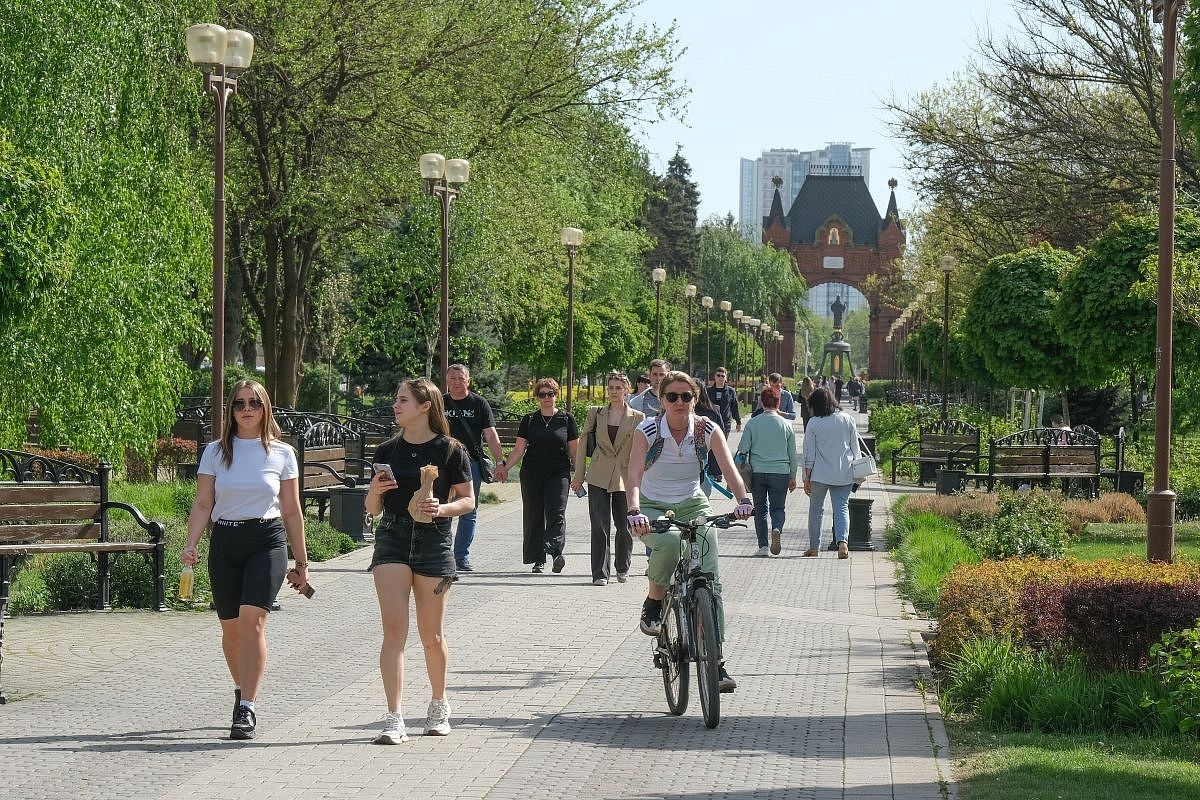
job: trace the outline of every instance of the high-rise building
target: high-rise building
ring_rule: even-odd
[[[785,209],[789,209],[809,173],[860,175],[869,186],[870,154],[872,148],[854,148],[850,142],[831,142],[821,150],[801,151],[793,149],[774,149],[765,151],[756,159],[740,158],[739,229],[744,239],[757,243],[761,242],[764,217],[770,208],[774,189],[772,179],[777,176],[782,179],[781,193]]]

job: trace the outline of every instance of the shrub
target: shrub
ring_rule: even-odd
[[[51,600],[42,570],[26,566],[17,572],[10,586],[10,595],[7,608],[8,613],[14,615],[46,612],[51,608]],[[24,563],[28,565],[34,559],[29,559]]]
[[[1190,627],[1182,630],[1165,633],[1151,649],[1152,670],[1163,685],[1164,694],[1156,698],[1147,697],[1143,702],[1144,706],[1154,708],[1171,722],[1182,734],[1193,730],[1200,721],[1200,627]]]
[[[87,553],[49,553],[43,563],[43,575],[50,607],[56,610],[77,610],[94,608],[97,601],[97,585],[96,566]]]
[[[110,559],[110,603],[115,607],[150,609],[154,606],[153,570],[150,561],[139,553],[122,553]],[[174,594],[169,583],[165,591],[167,596]]]
[[[326,412],[332,410],[329,406],[337,407],[344,395],[340,388],[342,377],[338,370],[323,362],[311,362],[302,365],[301,379],[296,406],[297,410]]]
[[[305,530],[308,559],[315,562],[321,562],[355,550],[357,545],[351,537],[344,533],[335,529],[327,523],[319,522],[312,520],[306,520]]]
[[[1062,504],[1064,512],[1069,520],[1072,531],[1081,530],[1086,523],[1144,523],[1146,519],[1144,510],[1135,498],[1128,494],[1115,492],[1103,494],[1095,499],[1065,499]]]
[[[46,449],[31,447],[21,451],[31,454],[41,456],[63,462],[73,464],[86,470],[94,472],[98,470],[100,461],[97,457],[81,452],[65,450]],[[35,470],[34,479],[41,477]]]
[[[1043,650],[1079,652],[1090,666],[1105,671],[1144,669],[1149,664],[1151,647],[1164,633],[1190,627],[1200,615],[1200,581],[1165,582],[1140,580],[1116,580],[1094,577],[1065,583],[1029,584],[1023,588],[1019,602],[1027,642]]]
[[[1001,488],[997,499],[998,509],[994,520],[981,528],[968,530],[968,541],[983,557],[996,560],[1029,555],[1052,559],[1063,558],[1069,541],[1066,517],[1052,493],[1036,489],[1026,492],[1015,492]]]
[[[1109,581],[1136,581],[1172,584],[1187,581],[1200,581],[1200,562],[1181,560],[1173,564],[1152,564],[1133,557],[1082,562],[1070,558],[1053,561],[1031,558],[1020,558],[960,565],[949,573],[943,581],[939,595],[939,633],[931,647],[936,660],[944,660],[960,652],[969,641],[991,637],[1007,637],[1018,643],[1025,642],[1025,617],[1020,610],[1021,593],[1026,584],[1065,584],[1073,580],[1103,579]]]
[[[980,556],[960,537],[953,523],[932,514],[902,514],[897,517],[891,536],[896,543],[897,556],[902,568],[900,590],[922,613],[933,614],[937,607],[940,587],[945,576],[960,563],[976,563]]]

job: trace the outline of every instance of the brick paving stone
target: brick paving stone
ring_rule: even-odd
[[[896,596],[894,566],[882,550],[804,560],[807,500],[800,490],[789,495],[781,556],[758,559],[752,529],[721,532],[721,564],[728,623],[726,657],[740,688],[722,699],[722,725],[711,732],[702,725],[694,678],[688,712],[679,718],[669,715],[648,639],[635,626],[646,584],[639,547],[626,585],[590,586],[586,501],[570,498],[566,570],[561,574],[532,575],[519,563],[521,508],[516,484],[489,487],[503,502],[483,506],[472,559],[477,569],[453,588],[446,628],[451,656],[452,736],[419,736],[429,690],[414,619],[406,653],[404,712],[411,740],[395,748],[369,744],[384,710],[376,663],[380,632],[366,549],[314,567],[315,600],[284,592],[268,626],[269,664],[258,704],[259,738],[244,744],[227,740],[231,694],[214,617],[206,612],[71,614],[9,619],[3,678],[13,702],[0,708],[0,782],[6,797],[108,799],[378,798],[402,796],[503,800],[507,798],[723,798],[727,800],[940,800],[957,796],[949,773],[950,755],[935,696],[923,696],[916,685],[929,674],[920,632],[929,626]],[[874,479],[859,491],[873,500],[877,548],[896,492]]]

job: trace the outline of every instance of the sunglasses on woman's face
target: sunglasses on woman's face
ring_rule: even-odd
[[[671,392],[667,392],[663,395],[667,401],[671,403],[683,402],[684,403],[690,403],[695,399],[695,395],[691,391],[686,391],[681,393]]]
[[[537,397],[541,399],[554,398],[558,395],[556,392],[549,391],[537,392]]]
[[[248,408],[253,410],[257,410],[263,408],[263,403],[261,399],[255,397],[247,400],[241,399],[234,399],[233,404],[233,411],[242,411]]]

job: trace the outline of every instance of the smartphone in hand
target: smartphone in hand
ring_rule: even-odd
[[[383,474],[386,479],[394,481],[395,480],[391,465],[386,463],[373,463],[372,466],[375,474]]]
[[[294,568],[289,570],[286,577],[288,583],[291,588],[304,595],[306,598],[311,599],[315,593],[315,589],[308,583],[300,584],[299,574]]]

